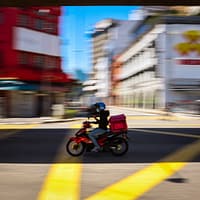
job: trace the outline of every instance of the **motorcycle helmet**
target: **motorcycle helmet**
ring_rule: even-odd
[[[99,112],[102,110],[105,110],[106,108],[106,106],[104,102],[97,102],[96,105],[96,111]]]

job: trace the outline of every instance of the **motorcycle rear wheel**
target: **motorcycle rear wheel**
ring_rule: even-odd
[[[82,143],[75,143],[77,142],[73,140],[69,140],[67,144],[66,145],[66,151],[72,156],[78,156],[82,155],[85,151],[85,144],[81,142]]]
[[[112,138],[112,142],[111,140],[109,147],[110,145],[110,151],[111,151],[113,155],[117,156],[121,156],[125,154],[128,150],[128,143],[124,138],[118,137],[113,139]]]

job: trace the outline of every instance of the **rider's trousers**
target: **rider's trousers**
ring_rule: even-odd
[[[99,128],[94,128],[96,129],[92,130],[90,134],[88,135],[90,139],[91,139],[93,143],[96,147],[100,148],[99,144],[97,142],[96,138],[100,135],[106,132],[106,130]]]

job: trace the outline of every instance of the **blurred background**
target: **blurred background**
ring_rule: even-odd
[[[200,6],[194,6],[74,6],[57,7],[0,7],[0,118],[17,117],[31,117],[54,116],[63,118],[80,115],[89,105],[98,101],[103,101],[108,105],[134,108],[143,110],[160,110],[170,112],[178,112],[194,114],[200,114]]]

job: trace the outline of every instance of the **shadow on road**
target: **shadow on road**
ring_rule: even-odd
[[[167,181],[175,183],[188,183],[188,179],[184,178],[170,178],[168,179],[167,180]]]
[[[52,163],[55,161],[55,157],[57,154],[60,146],[67,136],[67,132],[66,129],[29,129],[27,130],[18,130],[18,132],[8,137],[1,140],[0,141],[0,163]],[[7,132],[9,133],[9,129]]]
[[[80,159],[73,159],[69,156],[65,150],[65,146],[70,136],[77,130],[67,129],[30,129],[28,130],[22,130],[6,138],[0,140],[0,163],[64,163],[78,162],[87,163],[151,163],[159,161],[170,154],[183,147],[196,141],[196,138],[185,137],[181,137],[174,135],[169,135],[155,134],[138,131],[141,129],[129,129],[129,149],[128,153],[123,156],[118,157],[114,156],[109,152],[88,152],[83,155]],[[200,133],[199,129],[169,129],[151,129],[156,131],[160,130],[170,132],[191,133],[196,134]],[[192,162],[200,162],[200,157],[198,154]],[[58,160],[54,160],[59,152],[62,159]],[[182,158],[175,160],[172,162],[177,162],[182,161]],[[10,130],[4,130],[4,134],[6,131]]]

